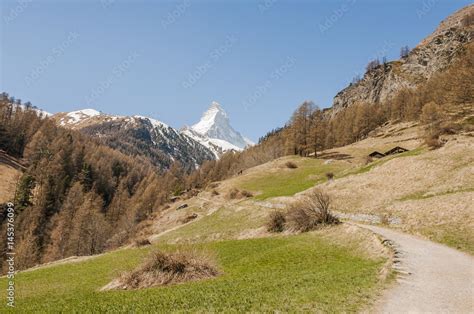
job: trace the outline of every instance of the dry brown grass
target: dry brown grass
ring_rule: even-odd
[[[153,251],[143,263],[134,270],[123,274],[101,290],[133,290],[165,285],[176,284],[186,282],[216,277],[219,273],[215,264],[209,255],[202,254],[195,251],[180,251],[172,253],[165,253],[161,251]]]

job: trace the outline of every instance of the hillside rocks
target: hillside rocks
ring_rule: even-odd
[[[388,99],[404,88],[411,88],[427,80],[435,74],[447,68],[451,63],[463,50],[466,44],[470,43],[474,36],[474,25],[466,23],[465,17],[474,14],[474,4],[460,10],[443,21],[435,32],[426,38],[405,57],[399,60],[382,64],[366,72],[361,81],[351,84],[336,95],[333,102],[333,113],[359,102],[378,103]]]

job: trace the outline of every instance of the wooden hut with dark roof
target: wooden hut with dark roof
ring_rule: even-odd
[[[398,146],[395,147],[386,152],[385,153],[386,157],[388,155],[392,155],[402,153],[407,151],[409,150],[402,147]]]
[[[371,154],[367,155],[372,158],[381,158],[385,156],[384,154],[377,151],[372,152]]]

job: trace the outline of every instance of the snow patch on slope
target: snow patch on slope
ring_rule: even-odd
[[[102,114],[98,111],[93,109],[81,109],[83,110],[74,111],[67,113],[65,117],[63,117],[60,121],[60,125],[65,126],[63,125],[72,124],[76,124],[93,117],[101,115]]]

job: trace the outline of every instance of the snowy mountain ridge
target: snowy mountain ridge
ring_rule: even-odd
[[[205,160],[212,160],[216,158],[214,151],[208,148],[184,133],[177,130],[158,120],[140,115],[128,116],[123,116],[106,114],[93,109],[84,109],[76,111],[59,113],[52,117],[58,125],[68,128],[77,130],[89,136],[97,138],[113,148],[118,149],[127,154],[136,155],[140,155],[147,158],[155,165],[163,169],[169,168],[173,162],[178,161],[187,169],[198,168]]]

